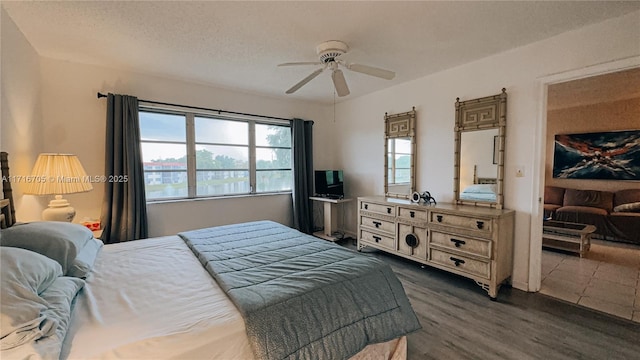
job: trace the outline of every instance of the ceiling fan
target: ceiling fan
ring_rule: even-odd
[[[332,79],[337,93],[339,97],[348,96],[350,92],[342,71],[340,67],[353,71],[389,80],[395,78],[395,72],[365,65],[348,63],[338,57],[348,52],[349,49],[346,43],[336,40],[330,40],[317,45],[316,50],[320,60],[319,62],[294,62],[279,64],[278,66],[318,65],[324,65],[316,70],[286,91],[286,94],[292,94],[323,72],[327,68],[332,71]]]

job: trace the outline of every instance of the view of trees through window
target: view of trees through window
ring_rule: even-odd
[[[140,116],[141,137],[147,199],[157,199],[214,196],[268,192],[290,191],[292,187],[291,154],[291,135],[289,126],[258,123],[253,121],[232,120],[195,116],[187,114],[170,114],[141,111]],[[187,142],[186,130],[188,121],[194,122],[195,138],[191,144]],[[194,165],[189,165],[188,150],[190,146],[195,157]],[[253,141],[249,141],[250,134],[253,134]],[[194,181],[193,185],[189,187],[189,181]]]

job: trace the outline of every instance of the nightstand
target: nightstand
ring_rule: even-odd
[[[94,238],[100,238],[100,235],[101,237],[103,230],[101,229],[97,229],[99,230],[92,230],[92,231]]]

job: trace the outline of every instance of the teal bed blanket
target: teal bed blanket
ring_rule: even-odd
[[[260,221],[209,228],[179,233],[203,265],[227,294],[244,317],[247,333],[256,359],[347,359],[369,344],[387,341],[407,334],[421,327],[398,279],[387,264],[377,259],[351,251],[340,246],[305,234],[272,221]]]

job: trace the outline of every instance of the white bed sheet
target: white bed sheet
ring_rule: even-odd
[[[251,359],[253,356],[247,338],[243,319],[237,309],[197,260],[191,251],[178,236],[164,237],[104,246],[85,287],[78,297],[63,352],[70,359]]]
[[[206,271],[181,238],[176,235],[104,246],[83,289],[77,298],[68,332],[62,351],[61,359],[225,359],[254,359],[248,340],[243,319],[236,307]],[[369,344],[351,360],[404,360],[407,354],[407,341],[406,336],[383,343]]]

